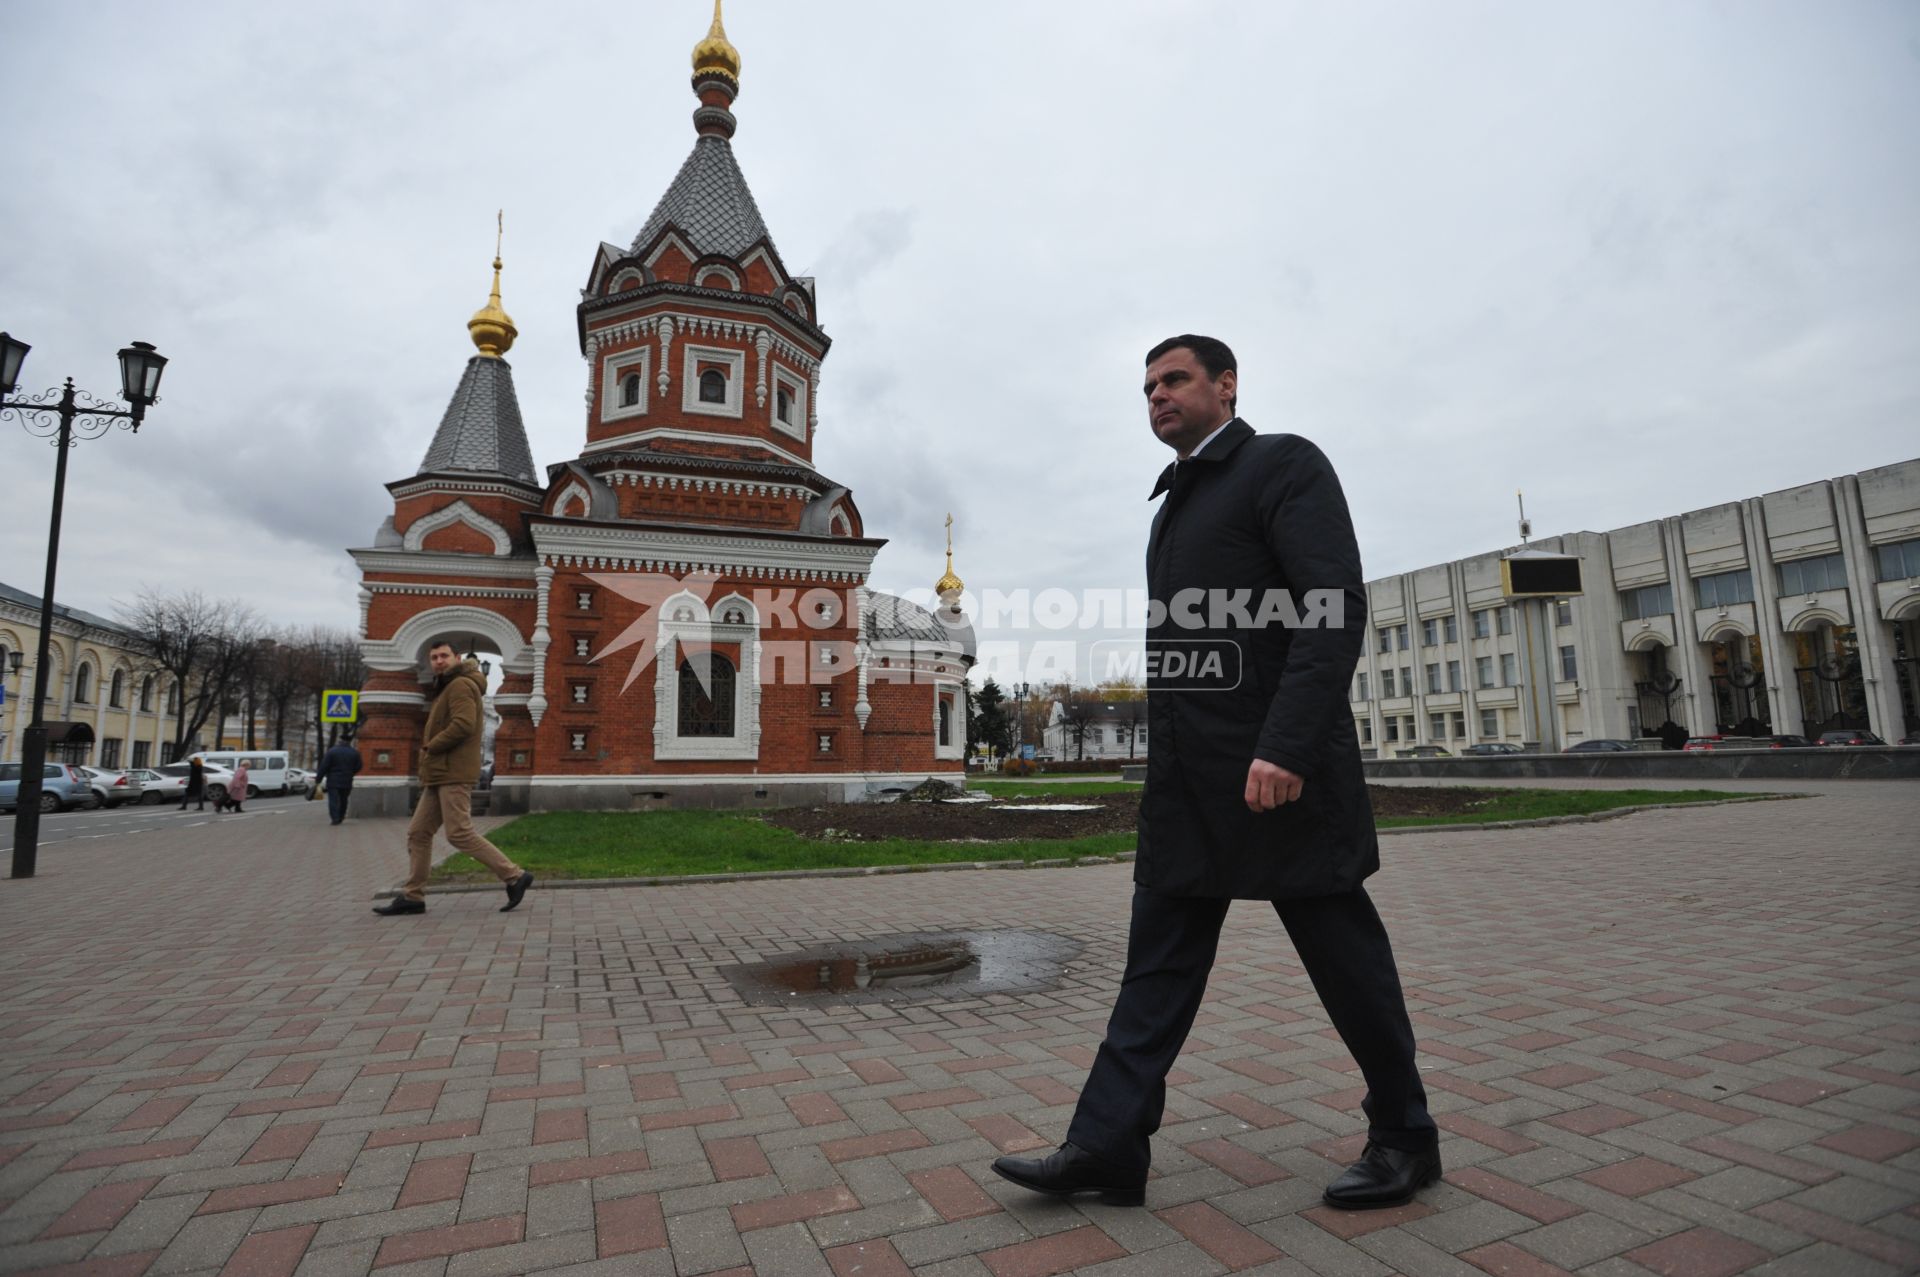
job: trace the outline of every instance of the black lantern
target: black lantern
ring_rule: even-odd
[[[16,388],[19,374],[26,355],[32,347],[13,338],[8,333],[0,332],[0,395],[11,394]]]
[[[121,368],[123,397],[132,405],[135,429],[146,408],[157,401],[157,392],[167,359],[159,354],[151,343],[135,341],[117,353]]]

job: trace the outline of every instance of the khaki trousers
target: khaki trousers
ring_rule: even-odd
[[[455,849],[472,857],[493,872],[504,882],[518,877],[523,871],[475,830],[472,820],[470,806],[470,787],[462,783],[424,787],[408,828],[409,879],[404,888],[406,898],[417,901],[423,900],[431,867],[431,850],[434,833],[444,827],[447,839]]]

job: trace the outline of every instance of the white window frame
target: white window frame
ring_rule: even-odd
[[[745,352],[719,347],[687,344],[683,346],[682,409],[687,413],[743,419]],[[704,362],[724,365],[727,393],[724,402],[716,404],[702,401],[699,396],[700,365]]]
[[[645,416],[648,412],[653,390],[651,379],[651,346],[641,346],[608,356],[603,363],[603,383],[600,398],[602,422]],[[636,405],[623,407],[620,402],[620,388],[626,376],[634,373],[640,376],[641,394]]]
[[[957,689],[940,688],[936,692],[933,716],[933,730],[935,738],[934,756],[938,759],[961,759],[964,755],[966,734],[964,716],[965,710]],[[942,740],[940,736],[940,705],[942,701],[949,702],[949,740]]]
[[[758,759],[760,750],[760,644],[758,614],[749,600],[735,592],[709,606],[691,591],[681,591],[660,605],[656,654],[654,757],[659,760]],[[689,638],[708,645],[738,644],[740,651],[734,677],[733,735],[729,737],[683,737],[678,734],[681,646]],[[715,620],[737,606],[745,619],[735,624]]]
[[[808,410],[806,380],[775,362],[772,366],[772,393],[769,399],[769,418],[774,428],[799,440],[805,441],[807,434]],[[790,396],[793,419],[791,423],[780,420],[778,413],[778,396],[781,389],[787,390]]]
[[[1483,737],[1497,738],[1502,735],[1500,725],[1500,714],[1498,708],[1482,708],[1480,712],[1480,730]],[[1489,727],[1489,719],[1492,725]]]

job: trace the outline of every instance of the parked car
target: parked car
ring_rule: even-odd
[[[1883,746],[1886,742],[1871,732],[1855,729],[1824,732],[1818,743],[1822,746]]]
[[[139,787],[137,779],[131,779],[128,772],[89,767],[81,767],[90,776],[90,788],[97,806],[112,808],[127,802],[139,802]]]
[[[1766,738],[1770,742],[1768,747],[1772,749],[1793,748],[1810,748],[1815,747],[1815,742],[1804,736],[1792,734],[1780,734]]]
[[[1492,756],[1518,754],[1523,752],[1520,745],[1510,742],[1485,742],[1465,747],[1461,752],[1467,756]]]
[[[1595,738],[1574,743],[1561,752],[1568,753],[1611,752],[1631,752],[1633,747],[1626,741],[1615,739]]]
[[[1710,752],[1722,743],[1723,738],[1718,736],[1689,738],[1684,745],[1682,752]]]
[[[40,799],[40,811],[50,813],[89,805],[94,801],[90,775],[78,765],[47,762],[44,766]],[[15,810],[18,805],[18,796],[22,775],[22,763],[6,763],[0,765],[0,810]]]
[[[291,792],[287,775],[290,766],[288,750],[237,750],[233,751],[200,751],[204,765],[230,771],[242,760],[246,762],[249,772],[247,799],[257,798],[262,794],[285,794]]]
[[[1403,758],[1444,758],[1452,756],[1450,752],[1441,746],[1428,744],[1412,746],[1397,750],[1397,756]]]
[[[179,802],[183,796],[190,770],[190,763],[180,762],[141,771],[142,801],[148,804],[157,804],[168,801]],[[208,801],[214,801],[226,792],[226,783],[232,779],[233,773],[228,769],[212,765],[205,765],[204,775]]]
[[[287,772],[287,786],[290,793],[305,795],[311,791],[315,782],[313,773],[301,768],[288,767]]]

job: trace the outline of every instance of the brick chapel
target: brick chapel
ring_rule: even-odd
[[[395,506],[371,547],[349,551],[361,571],[361,644],[368,669],[357,742],[368,766],[355,787],[371,809],[405,813],[425,719],[429,644],[499,654],[493,810],[757,805],[854,799],[962,773],[965,733],[963,680],[975,654],[949,546],[936,611],[866,587],[882,539],[869,535],[850,490],[813,468],[822,363],[831,345],[818,316],[815,280],[787,272],[732,150],[741,58],[724,33],[718,0],[711,28],[693,51],[694,148],[629,246],[599,245],[577,310],[578,340],[587,366],[585,446],[577,457],[536,470],[506,357],[518,333],[502,305],[498,251],[489,301],[467,324],[476,346],[417,473],[387,485]]]

